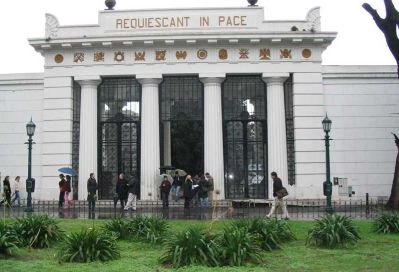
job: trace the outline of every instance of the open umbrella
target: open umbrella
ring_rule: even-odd
[[[178,172],[178,175],[181,177],[183,177],[187,175],[187,172],[181,169],[175,169],[177,170],[173,170],[171,174],[173,177],[177,175],[174,173]]]
[[[74,176],[76,176],[79,174],[72,168],[68,167],[64,167],[57,170],[60,172],[68,175]]]
[[[160,178],[160,182],[162,182],[164,176],[167,176],[167,179],[170,180],[168,181],[172,183],[173,181],[173,177],[172,179],[171,175],[167,174],[162,174],[158,177]]]

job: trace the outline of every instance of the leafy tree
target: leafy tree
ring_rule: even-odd
[[[399,78],[399,41],[397,33],[397,29],[399,26],[399,12],[396,10],[392,0],[384,0],[386,11],[386,19],[381,18],[376,10],[371,7],[368,3],[364,3],[362,6],[373,18],[376,24],[384,34],[387,44],[391,52],[397,63],[397,72]]]

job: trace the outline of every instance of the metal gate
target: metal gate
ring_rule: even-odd
[[[173,165],[174,167],[183,169],[192,175],[198,174],[203,171],[204,164],[203,123],[203,86],[198,77],[199,76],[166,76],[160,86],[160,117],[161,165]]]
[[[98,150],[99,162],[98,168],[99,174],[99,195],[101,199],[110,199],[114,196],[116,184],[119,173],[123,172],[128,180],[135,179],[139,180],[140,172],[140,114],[141,88],[138,82],[133,78],[104,78],[102,84],[98,87],[99,91],[98,95],[99,99],[99,115],[98,138],[99,146]]]
[[[228,76],[223,84],[223,108],[224,152],[225,178],[225,186],[226,198],[231,198],[235,199],[244,198],[265,198],[267,195],[267,128],[266,105],[266,87],[260,76]]]

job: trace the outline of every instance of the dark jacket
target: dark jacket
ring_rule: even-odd
[[[169,193],[171,189],[171,184],[168,179],[164,180],[163,180],[159,188],[160,188],[161,192],[165,192]]]
[[[59,186],[60,192],[66,192],[67,190],[67,183],[65,179],[64,178],[59,181]]]
[[[179,176],[175,176],[173,179],[172,187],[173,186],[182,186],[183,184],[183,178]]]
[[[118,180],[116,184],[116,193],[118,194],[119,198],[125,198],[127,196],[127,192],[128,186],[126,179],[118,179]]]
[[[208,191],[210,191],[210,183],[204,178],[202,178],[199,185],[200,186],[198,194],[200,198],[204,198],[208,197]]]
[[[71,192],[71,180],[66,179],[66,192]]]
[[[98,186],[96,180],[97,179],[93,179],[89,178],[87,182],[87,190],[90,197],[93,197],[96,193]]]
[[[183,190],[183,196],[186,198],[191,198],[192,182],[191,180],[187,179],[185,182]]]
[[[139,181],[135,178],[131,178],[133,179],[129,182],[128,187],[128,192],[136,195],[139,195],[140,189],[140,185]]]
[[[3,182],[3,190],[5,194],[10,195],[11,195],[11,188],[9,180],[4,179]]]
[[[281,179],[277,177],[274,181],[273,184],[273,196],[276,197],[276,192],[282,189],[283,187]]]

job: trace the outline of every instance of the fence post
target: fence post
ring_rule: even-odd
[[[366,218],[370,217],[369,216],[370,211],[369,202],[369,193],[366,193]]]

